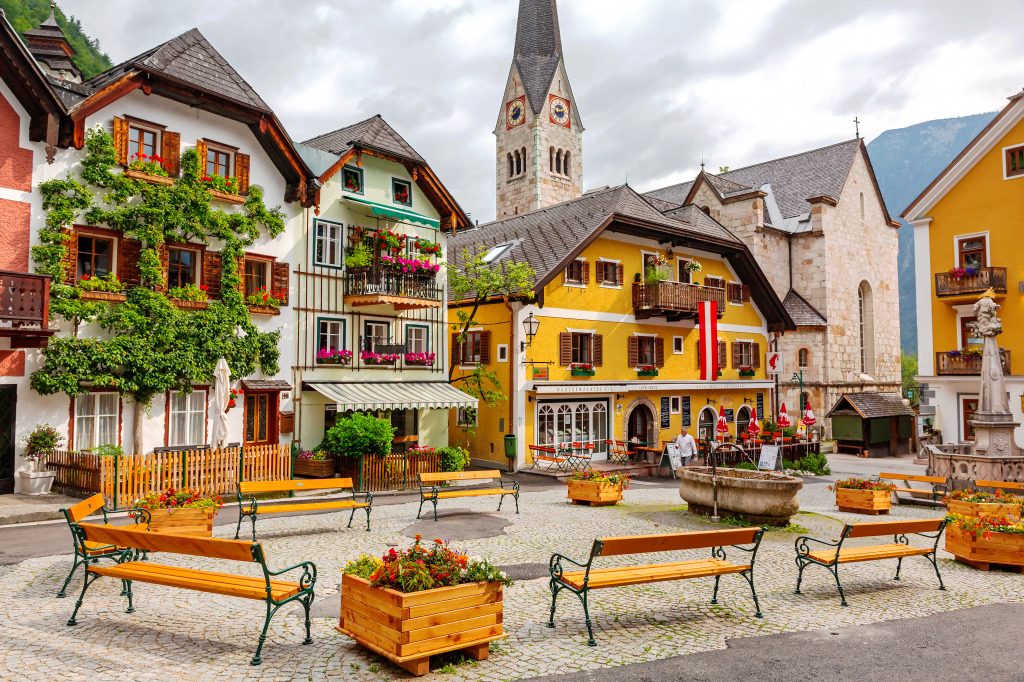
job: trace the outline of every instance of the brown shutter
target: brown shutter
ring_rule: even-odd
[[[65,269],[65,284],[71,286],[76,283],[77,275],[77,245],[78,239],[76,231],[73,229],[64,230],[64,245],[66,248],[64,257],[62,259],[61,263]]]
[[[599,284],[603,283],[605,280],[605,275],[606,263],[602,261],[595,262],[595,282]]]
[[[127,121],[121,118],[115,117],[113,120],[113,141],[117,163],[126,166],[129,164],[129,125]]]
[[[238,259],[237,266],[237,272],[239,276],[239,281],[238,290],[245,296],[246,289],[245,268],[245,257],[244,255]]]
[[[162,134],[162,148],[161,155],[170,177],[175,178],[179,176],[180,170],[180,133],[165,131]]]
[[[664,345],[664,339],[660,336],[655,339],[655,365],[658,367],[664,367],[665,362]]]
[[[732,369],[738,369],[741,365],[742,358],[741,355],[741,343],[737,342],[733,342],[731,345],[732,357]]]
[[[589,284],[590,280],[590,262],[582,262],[583,280],[583,284]]]
[[[751,356],[752,360],[752,367],[756,369],[760,368],[761,364],[760,353],[760,348],[759,343],[753,343],[752,346]]]
[[[624,282],[624,265],[620,263],[617,266],[617,283],[620,287]]]
[[[630,368],[635,367],[639,364],[638,351],[638,339],[635,335],[628,338],[628,364]]]
[[[480,334],[480,364],[485,365],[490,363],[490,339],[491,335],[490,331],[482,331]]]
[[[142,245],[140,241],[122,238],[118,242],[118,257],[117,272],[122,284],[128,287],[137,287],[141,285],[141,275],[138,266]]]
[[[571,364],[572,338],[571,333],[563,332],[560,335],[560,357],[559,364],[562,366],[567,366]]]
[[[451,350],[452,358],[456,364],[461,364],[462,360],[462,356],[461,345],[458,340],[460,335],[459,333],[452,333],[452,345]]]
[[[593,334],[593,364],[595,367],[599,367],[603,365],[603,336],[599,334]]]
[[[718,368],[727,368],[727,343],[723,340],[718,341]]]
[[[278,295],[281,300],[281,306],[288,306],[289,294],[290,267],[288,263],[274,262],[272,265],[273,270],[272,287],[274,293]]]
[[[202,140],[197,140],[196,145],[196,149],[199,159],[199,165],[198,169],[199,177],[202,178],[207,175],[207,151],[208,153],[207,144]]]
[[[166,293],[168,289],[169,253],[169,249],[166,243],[157,244],[156,250],[161,263],[161,282],[156,286],[156,291]]]
[[[207,295],[212,299],[221,297],[221,282],[222,274],[221,257],[219,252],[211,251],[207,251],[203,253],[202,274],[202,284],[208,288]]]
[[[743,302],[750,302],[750,287],[747,285],[742,285],[742,298]]]
[[[243,195],[248,193],[250,184],[250,156],[245,154],[235,153],[235,164],[236,176],[239,182],[239,194]]]

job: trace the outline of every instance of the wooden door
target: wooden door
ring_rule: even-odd
[[[0,386],[0,494],[9,494],[14,492],[15,470],[15,425],[17,393],[17,386],[9,385]]]
[[[973,441],[975,438],[974,427],[969,423],[978,409],[980,402],[979,398],[963,398],[961,412],[963,421],[962,426],[963,439],[966,441]]]
[[[245,392],[245,445],[260,445],[278,442],[279,418],[279,392]]]

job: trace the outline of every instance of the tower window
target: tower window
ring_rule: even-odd
[[[516,175],[519,175],[522,171],[522,158],[519,151],[520,150],[516,150],[514,155],[515,161],[515,167]]]
[[[553,173],[555,168],[555,148],[550,146],[549,151],[550,158],[549,161],[549,171]]]
[[[563,158],[562,151],[559,149],[556,155],[556,159],[555,172],[561,175],[562,171],[562,162]]]
[[[524,173],[526,172],[527,158],[527,154],[526,147],[523,147],[521,151],[522,159],[522,172]]]
[[[507,154],[508,173],[508,177],[511,178],[515,176],[515,166],[513,157],[511,153]]]
[[[565,177],[570,177],[570,167],[571,169],[570,163],[571,155],[569,151],[566,151],[563,163],[563,169]]]

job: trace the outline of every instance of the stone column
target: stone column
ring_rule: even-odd
[[[996,316],[999,306],[991,298],[983,297],[973,306],[977,321],[971,324],[971,331],[984,339],[980,393],[980,405],[971,422],[975,430],[975,440],[973,454],[990,457],[1020,456],[1021,452],[1014,441],[1014,430],[1019,424],[1014,421],[1009,407],[999,348],[995,337],[1002,332],[1001,320]]]

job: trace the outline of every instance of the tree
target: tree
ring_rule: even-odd
[[[917,354],[901,351],[901,374],[903,397],[909,398],[912,406],[917,408],[920,398],[920,387],[915,377],[919,371]]]

